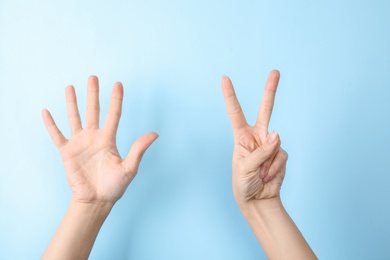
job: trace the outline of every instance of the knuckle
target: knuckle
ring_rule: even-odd
[[[269,169],[268,174],[271,178],[272,177],[274,176],[276,171],[277,171],[277,168],[273,165],[271,165]]]
[[[235,106],[230,107],[228,111],[229,114],[232,115],[238,114],[242,113],[242,109],[239,105],[235,105]]]
[[[238,136],[238,142],[239,146],[243,147],[246,150],[250,152],[252,152],[258,148],[259,146],[257,142],[253,136],[247,134],[243,134],[243,135]]]
[[[260,151],[260,152],[265,154],[265,152],[266,154],[268,150],[266,149],[265,145],[263,145],[258,148]]]
[[[262,104],[262,107],[265,112],[272,112],[273,110],[273,106],[270,104]]]
[[[121,116],[121,111],[110,109],[107,113],[112,116],[118,117]]]
[[[288,160],[288,156],[289,157],[287,152],[285,151],[284,150],[281,154],[283,160],[286,161]]]

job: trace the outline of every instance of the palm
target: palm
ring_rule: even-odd
[[[241,196],[247,199],[262,199],[271,198],[279,195],[279,191],[284,177],[285,169],[274,169],[278,171],[272,178],[265,176],[261,176],[261,166],[263,165],[258,164],[254,167],[246,167],[248,156],[252,154],[257,148],[261,147],[263,143],[266,139],[268,134],[268,126],[272,111],[274,100],[280,74],[276,71],[272,71],[268,79],[260,107],[257,123],[253,126],[248,125],[239,103],[236,97],[231,81],[226,77],[223,81],[223,90],[229,116],[232,124],[234,135],[233,172],[233,187],[236,196]],[[265,163],[268,172],[270,171],[271,163],[273,158],[270,158],[269,162]],[[274,158],[279,155],[275,154]]]
[[[82,129],[80,117],[78,111],[75,93],[73,87],[69,87],[66,92],[69,122],[73,136],[68,140],[64,137],[55,124],[49,112],[45,110],[43,114],[43,118],[50,135],[57,146],[60,152],[64,165],[68,182],[73,193],[74,199],[81,202],[115,202],[121,197],[136,174],[141,159],[144,152],[157,137],[156,133],[150,133],[139,138],[132,147],[127,157],[124,161],[120,156],[116,146],[116,133],[121,113],[123,93],[122,85],[118,83],[114,86],[109,109],[104,128],[98,129],[99,121],[98,83],[96,77],[90,77],[88,86],[87,117],[86,128]]]
[[[121,164],[122,160],[117,150],[114,140],[110,139],[102,130],[90,130],[86,129],[81,132],[73,136],[60,152],[63,159],[67,178],[75,198],[81,201],[92,201],[96,200],[115,201],[121,197],[124,191],[124,187],[127,187],[131,180],[134,176],[125,174],[124,169]]]

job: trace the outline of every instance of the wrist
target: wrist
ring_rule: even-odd
[[[280,196],[264,199],[253,199],[245,201],[246,200],[237,200],[238,205],[241,211],[244,216],[248,221],[253,218],[262,218],[269,215],[270,213],[284,211],[284,207],[281,201]]]
[[[69,210],[93,219],[96,219],[97,221],[102,220],[104,221],[105,219],[109,214],[115,203],[109,202],[96,201],[92,202],[81,202],[72,197],[69,208]]]
[[[87,259],[100,229],[111,210],[114,204],[113,203],[99,202],[87,203],[79,201],[72,196],[68,210],[62,222],[45,253],[42,259]]]
[[[241,210],[250,227],[254,232],[269,259],[317,259],[310,247],[291,218],[286,211],[279,196],[271,198],[258,200],[250,200],[244,203],[239,204]]]

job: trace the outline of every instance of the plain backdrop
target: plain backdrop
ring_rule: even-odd
[[[38,259],[44,251],[67,209],[71,194],[66,181],[61,159],[41,120],[41,110],[48,107],[64,135],[70,136],[65,107],[65,87],[71,83],[76,87],[81,115],[85,119],[87,77],[93,74],[99,76],[102,120],[107,109],[112,85],[121,80],[125,89],[124,107],[117,140],[119,150],[124,157],[135,139],[149,131],[159,132],[160,137],[145,154],[138,174],[103,226],[89,259],[267,259],[236,205],[231,190],[231,176],[232,134],[220,87],[221,77],[225,74],[231,77],[249,123],[255,122],[264,84],[269,72],[277,67],[282,73],[270,129],[279,131],[284,149],[289,153],[287,173],[282,189],[282,199],[286,208],[320,259],[390,259],[389,117],[390,101],[390,1],[254,1],[169,1],[44,1],[0,0],[0,259]]]

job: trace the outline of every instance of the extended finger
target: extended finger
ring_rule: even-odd
[[[247,123],[241,107],[235,93],[234,88],[230,79],[226,76],[225,75],[222,79],[222,89],[226,105],[228,115],[230,119],[233,130],[236,130],[241,128],[247,125]]]
[[[45,125],[51,138],[59,150],[64,144],[65,144],[67,140],[60,131],[55,123],[55,122],[50,113],[47,109],[44,109],[42,112],[42,117]]]
[[[288,159],[288,155],[286,151],[285,151],[281,148],[279,148],[279,150],[276,155],[274,159],[271,164],[267,174],[263,180],[264,183],[266,183],[273,179],[276,175],[281,173],[284,174],[280,177],[283,179],[286,166],[286,163]]]
[[[69,85],[66,89],[66,99],[67,109],[68,119],[72,135],[77,133],[78,132],[82,129],[81,121],[77,104],[77,100],[74,87]]]
[[[122,110],[123,92],[123,88],[122,83],[118,82],[114,84],[114,86],[112,92],[110,103],[107,114],[104,127],[105,128],[113,132],[114,133],[116,133],[121,115]]]
[[[264,140],[268,133],[268,127],[272,112],[274,104],[275,97],[280,75],[279,71],[273,69],[270,73],[266,83],[264,91],[259,110],[258,117],[256,122],[256,126],[260,129],[260,135],[262,140]]]
[[[99,128],[99,115],[100,111],[99,98],[99,87],[98,78],[95,76],[90,76],[88,79],[88,83],[87,104],[86,126],[88,128],[95,128],[93,129]]]
[[[151,132],[151,133],[146,134],[137,139],[133,145],[132,146],[126,158],[122,163],[125,169],[126,173],[130,175],[132,177],[134,177],[138,170],[139,165],[143,156],[148,147],[160,136],[156,133]]]

